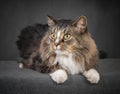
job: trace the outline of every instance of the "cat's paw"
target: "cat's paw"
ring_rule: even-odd
[[[58,84],[63,83],[68,79],[68,76],[65,70],[60,69],[58,70],[57,70],[54,72],[50,74],[50,75],[53,80],[54,81]]]
[[[22,69],[23,69],[23,63],[19,63],[19,68]]]
[[[100,76],[98,72],[94,69],[90,69],[90,70],[84,72],[83,74],[87,79],[87,80],[91,82],[89,83],[97,84],[99,82],[100,78]]]

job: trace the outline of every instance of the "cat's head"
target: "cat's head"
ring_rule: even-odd
[[[78,48],[82,47],[83,40],[82,36],[87,32],[87,18],[85,16],[81,16],[76,20],[75,21],[69,20],[65,20],[61,19],[59,20],[52,18],[54,17],[48,16],[47,17],[47,21],[49,28],[48,32],[49,42],[52,47],[53,50],[58,50],[72,52],[72,51],[78,49],[76,48],[80,49]]]

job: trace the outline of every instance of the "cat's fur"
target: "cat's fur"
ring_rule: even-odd
[[[20,49],[20,56],[22,57],[22,61],[21,62],[23,66],[20,67],[35,69],[34,70],[45,73],[50,73],[51,78],[57,83],[62,83],[66,81],[68,77],[68,73],[73,75],[82,73],[91,83],[98,83],[98,82],[100,78],[99,74],[96,69],[96,65],[98,61],[98,51],[95,43],[87,29],[87,18],[84,16],[79,17],[76,21],[59,19],[59,20],[52,18],[54,17],[49,16],[47,17],[47,21],[48,25],[35,24],[37,25],[27,27],[22,30],[18,40],[16,41],[19,51]]]

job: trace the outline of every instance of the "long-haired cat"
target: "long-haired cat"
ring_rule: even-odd
[[[47,25],[37,24],[33,26],[29,26],[25,28],[22,30],[18,40],[16,41],[19,51],[20,49],[20,55],[22,58],[22,60],[20,64],[20,67],[25,68],[30,68],[43,73],[49,73],[49,74],[53,80],[54,81],[59,84],[59,83],[63,83],[68,79],[68,75],[71,74],[71,75],[78,74],[83,74],[87,79],[90,83],[98,83],[100,79],[100,76],[96,69],[96,65],[98,61],[98,51],[95,43],[87,29],[87,19],[85,16],[81,16],[76,20],[74,21],[70,20],[56,19],[50,16],[47,16]]]

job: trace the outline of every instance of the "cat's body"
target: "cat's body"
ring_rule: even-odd
[[[85,16],[81,16],[78,20],[74,21],[68,20],[56,20],[49,16],[48,17],[48,25],[36,25],[32,27],[29,29],[31,27],[28,27],[24,29],[19,37],[19,39],[17,42],[18,47],[21,53],[21,57],[23,58],[22,63],[23,61],[23,67],[30,68],[31,68],[40,72],[49,72],[51,77],[54,81],[58,83],[62,83],[66,81],[68,77],[68,74],[73,74],[71,75],[78,74],[82,74],[92,83],[98,83],[98,82],[100,78],[99,74],[96,70],[96,65],[98,61],[98,51],[96,45],[94,41],[87,30],[87,20]]]

